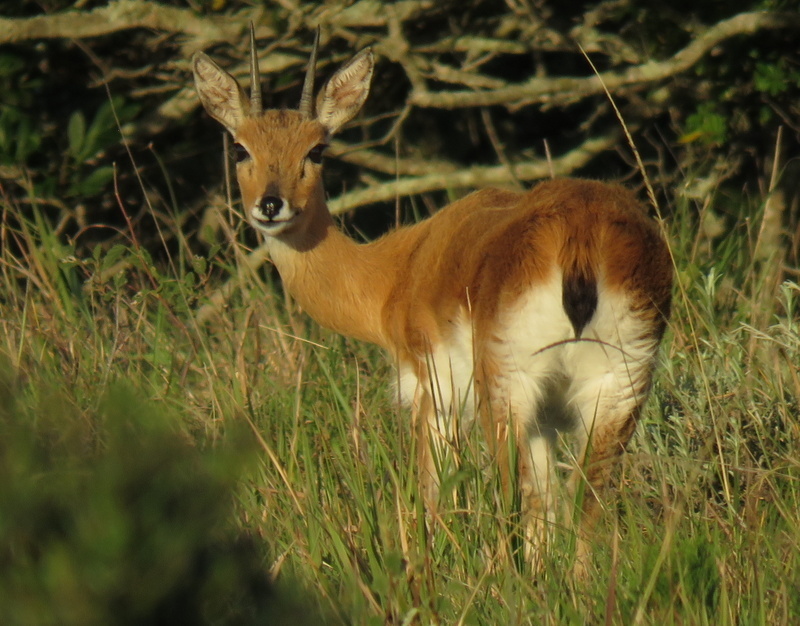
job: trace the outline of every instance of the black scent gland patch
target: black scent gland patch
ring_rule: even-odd
[[[595,278],[580,270],[576,270],[564,274],[562,289],[562,304],[575,332],[575,339],[580,338],[583,330],[593,316],[597,307],[598,297],[597,286]]]

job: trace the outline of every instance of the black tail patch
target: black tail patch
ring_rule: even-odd
[[[575,338],[580,338],[583,330],[593,316],[597,307],[598,299],[597,283],[594,277],[576,268],[571,271],[565,271],[562,284],[562,305],[575,331]]]

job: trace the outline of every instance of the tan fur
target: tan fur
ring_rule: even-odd
[[[320,168],[312,151],[355,114],[366,96],[372,71],[372,54],[365,50],[333,77],[317,101],[318,119],[307,119],[295,111],[268,111],[253,118],[246,113],[247,102],[235,81],[201,53],[195,60],[196,86],[209,113],[229,128],[249,155],[236,168],[245,211],[254,226],[266,234],[271,256],[289,292],[317,322],[338,332],[384,346],[417,387],[408,394],[413,409],[424,492],[429,507],[436,506],[438,483],[431,456],[430,430],[443,401],[436,397],[436,367],[466,368],[474,374],[476,413],[509,489],[508,437],[513,433],[520,448],[518,471],[531,525],[529,539],[536,547],[544,519],[552,518],[548,477],[542,477],[543,459],[526,446],[547,434],[544,418],[540,415],[549,383],[564,379],[564,403],[579,415],[579,459],[571,481],[573,491],[581,479],[587,479],[582,552],[588,551],[588,533],[610,471],[607,461],[620,455],[631,436],[650,383],[656,350],[669,316],[672,269],[670,255],[654,223],[648,219],[631,193],[620,186],[569,178],[543,182],[525,193],[485,188],[447,206],[428,220],[394,231],[369,244],[357,244],[337,230],[326,206]],[[554,346],[537,344],[538,328],[527,328],[521,315],[537,314],[537,292],[547,289],[541,306],[553,311]],[[574,312],[555,305],[561,281],[572,290]],[[432,355],[440,353],[453,360],[459,349],[471,350],[468,363],[433,363]],[[542,371],[514,371],[523,360],[538,367],[541,352]],[[573,326],[583,333],[575,338]]]

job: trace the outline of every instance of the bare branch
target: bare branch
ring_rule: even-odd
[[[624,87],[637,86],[660,81],[685,71],[696,63],[714,47],[735,36],[751,34],[762,30],[791,29],[800,29],[800,15],[792,13],[751,12],[743,13],[718,23],[696,38],[687,46],[667,60],[647,62],[620,72],[611,71],[584,78],[533,78],[523,83],[489,91],[453,91],[433,92],[415,89],[408,102],[418,107],[449,109],[498,105],[518,107],[534,103],[564,103],[603,93],[604,87],[611,91]]]
[[[101,36],[134,28],[145,28],[174,33],[179,32],[192,36],[198,44],[219,41],[236,41],[242,38],[248,20],[241,15],[204,17],[189,9],[171,7],[149,0],[117,0],[106,5],[87,12],[74,10],[25,18],[0,18],[0,44],[40,39],[59,38],[81,39]],[[345,8],[335,7],[327,8],[315,15],[315,21],[341,27],[356,26],[385,26],[387,22],[387,12],[384,4],[375,0],[363,0]],[[412,19],[421,12],[433,8],[434,0],[406,0],[393,4],[393,15],[403,21]],[[259,21],[259,38],[268,34],[261,32],[269,16],[269,12],[262,12]],[[268,36],[277,36],[274,28]]]
[[[505,165],[466,168],[452,172],[437,172],[423,176],[403,178],[346,193],[329,202],[331,213],[338,214],[367,204],[391,200],[399,196],[406,196],[447,189],[470,189],[493,185],[515,184],[515,179],[527,181],[546,178],[552,171],[557,175],[569,174],[584,165],[600,152],[610,149],[616,141],[615,134],[587,140],[578,147],[549,164],[544,159],[513,164],[513,172]]]
[[[415,51],[419,53],[440,53],[468,52],[473,54],[486,53],[524,54],[530,49],[527,45],[517,41],[471,36],[460,36],[447,38],[434,43],[415,47]]]
[[[340,27],[375,27],[386,26],[391,13],[391,18],[403,21],[411,20],[424,11],[428,11],[436,6],[435,0],[403,0],[393,3],[387,8],[387,3],[377,0],[361,0],[349,6],[336,5],[325,9],[317,15],[315,23],[322,23]],[[391,8],[391,12],[387,10]]]
[[[48,38],[63,38],[80,39],[100,36],[134,28],[145,28],[168,32],[182,32],[203,42],[222,41],[235,41],[240,39],[247,23],[241,16],[206,18],[189,9],[174,8],[146,0],[119,0],[87,12],[74,10],[26,18],[0,18],[0,44]]]
[[[457,170],[457,165],[451,162],[440,160],[434,161],[412,158],[397,158],[393,155],[389,155],[372,150],[365,149],[337,140],[331,142],[329,151],[331,155],[343,161],[379,172],[391,175],[417,176],[434,171],[441,172],[451,172]]]

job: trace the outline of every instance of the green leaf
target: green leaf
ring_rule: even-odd
[[[728,121],[726,117],[720,113],[712,103],[703,103],[698,107],[697,111],[688,117],[686,123],[686,131],[681,140],[684,143],[699,140],[707,144],[724,144],[727,138],[728,128]]]
[[[112,103],[107,101],[100,106],[88,127],[82,153],[79,160],[83,161],[96,155],[118,140],[117,126],[112,105]]]
[[[756,90],[774,97],[784,93],[796,87],[800,78],[800,74],[795,71],[787,69],[782,58],[779,62],[769,63],[757,63],[753,79],[753,83]]]
[[[113,178],[114,170],[112,166],[105,166],[94,169],[86,178],[76,183],[75,187],[77,195],[86,196],[95,196],[102,192]]]
[[[79,110],[73,113],[69,119],[67,131],[70,152],[77,158],[80,154],[84,142],[86,131],[86,121],[82,112]]]
[[[192,259],[192,266],[194,271],[200,276],[206,275],[207,267],[207,261],[204,257],[200,256],[194,256]]]
[[[102,269],[106,270],[113,266],[120,258],[124,254],[127,252],[127,247],[121,244],[116,244],[111,247],[105,255],[102,261]]]
[[[22,71],[25,67],[25,62],[19,56],[8,54],[0,54],[0,76],[11,76],[17,72]]]

